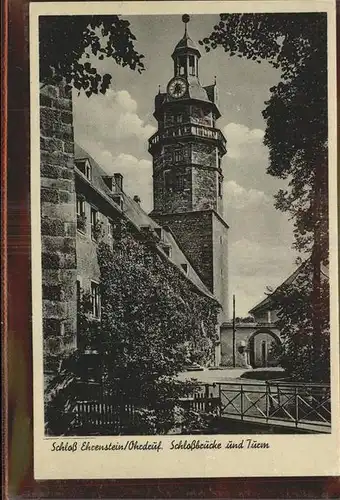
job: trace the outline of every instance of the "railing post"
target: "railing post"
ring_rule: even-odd
[[[210,407],[209,400],[209,384],[205,384],[205,391],[204,398],[205,396],[204,407],[204,411],[207,412],[210,410],[209,405]]]
[[[221,387],[221,383],[218,384],[219,395],[218,393],[219,399],[219,414],[221,417],[222,413],[222,401],[221,394],[222,396],[221,392],[222,394]]]
[[[295,422],[296,428],[298,425],[298,417],[299,419],[298,410],[299,410],[298,405],[298,388],[295,384]]]
[[[241,420],[243,420],[243,386],[241,383],[241,388],[240,392],[241,400],[240,404],[241,410]]]

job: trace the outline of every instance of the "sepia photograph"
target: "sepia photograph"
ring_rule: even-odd
[[[43,15],[39,17],[40,184],[44,409],[45,436],[80,436],[246,434],[304,434],[331,433],[329,261],[327,13],[183,14],[173,15]]]

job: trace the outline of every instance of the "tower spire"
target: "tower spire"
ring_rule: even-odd
[[[182,20],[185,25],[185,30],[184,37],[187,37],[188,36],[187,29],[187,25],[190,20],[190,16],[188,14],[184,14],[182,17]]]

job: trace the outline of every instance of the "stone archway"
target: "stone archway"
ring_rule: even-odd
[[[249,337],[248,342],[249,362],[252,367],[255,368],[275,366],[277,365],[277,360],[272,352],[272,347],[275,345],[281,345],[281,340],[278,334],[267,328],[262,328],[257,330]]]

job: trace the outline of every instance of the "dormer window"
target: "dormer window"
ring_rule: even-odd
[[[156,227],[155,226],[154,230],[156,234],[159,239],[162,239],[163,229],[159,227],[160,228]]]
[[[102,176],[102,178],[104,182],[111,192],[112,190],[113,192],[113,176]]]
[[[122,211],[124,208],[124,199],[122,195],[120,194],[116,194],[112,197],[113,199],[113,200],[119,207]]]
[[[188,274],[188,264],[186,263],[182,263],[181,266],[186,275]]]
[[[83,174],[90,182],[92,179],[92,170],[90,161],[87,159],[83,159],[81,160],[76,160],[75,162],[76,166]]]
[[[163,250],[166,255],[170,258],[171,258],[172,253],[172,249],[170,245],[167,245],[163,247]]]

